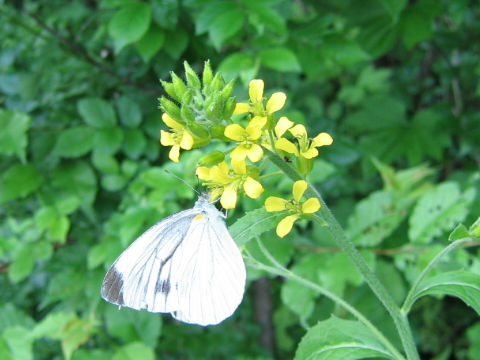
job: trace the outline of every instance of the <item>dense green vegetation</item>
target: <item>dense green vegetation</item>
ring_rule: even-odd
[[[283,239],[275,235],[275,222],[242,234],[261,213],[267,195],[289,196],[293,182],[285,176],[269,177],[264,184],[266,191],[259,199],[242,198],[227,218],[232,234],[247,258],[248,285],[244,300],[234,315],[218,326],[204,328],[174,321],[171,316],[121,309],[100,299],[100,288],[105,272],[119,254],[145,229],[167,215],[192,206],[196,196],[190,188],[162,170],[169,170],[195,187],[195,167],[204,150],[183,151],[178,165],[168,159],[168,149],[159,144],[160,129],[166,129],[157,99],[166,95],[159,80],[171,81],[171,70],[184,79],[184,60],[200,75],[206,61],[227,80],[237,80],[233,93],[237,101],[248,101],[248,82],[256,77],[265,80],[265,96],[281,90],[287,94],[286,106],[278,114],[305,125],[311,135],[326,131],[335,139],[332,145],[321,149],[308,180],[315,185],[344,229],[408,320],[421,359],[480,359],[480,224],[475,222],[480,215],[480,8],[476,0],[262,0],[206,0],[0,1],[0,359],[46,359],[101,360],[106,359],[324,359],[397,358],[383,348],[383,343],[342,305],[320,294],[319,286],[353,305],[402,353],[406,353],[394,322],[327,227],[303,220]],[[328,345],[352,344],[348,353],[330,351]],[[430,271],[422,281],[416,283],[425,267]],[[226,146],[212,141],[209,150]]]

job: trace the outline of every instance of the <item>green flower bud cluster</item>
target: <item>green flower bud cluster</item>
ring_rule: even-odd
[[[204,67],[201,79],[190,66],[187,62],[184,62],[185,76],[185,82],[173,72],[171,72],[171,82],[161,81],[163,87],[165,91],[170,98],[163,96],[159,99],[161,110],[184,127],[193,136],[193,147],[198,147],[206,145],[212,138],[224,139],[224,134],[225,126],[231,123],[231,117],[235,109],[236,101],[232,94],[234,87],[234,80],[226,83],[220,73],[213,74],[209,61],[205,61]]]

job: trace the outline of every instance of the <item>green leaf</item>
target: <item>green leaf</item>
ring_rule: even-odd
[[[76,316],[74,313],[54,312],[52,311],[36,325],[33,329],[31,333],[32,337],[38,339],[38,338],[47,337],[53,339],[60,339],[61,337],[62,331],[66,324],[76,318]]]
[[[348,221],[347,232],[354,243],[363,246],[375,246],[379,244],[391,234],[400,224],[407,214],[406,207],[394,199],[390,193],[386,191],[378,191],[372,193],[365,199],[359,202],[356,206],[354,212],[350,217]]]
[[[47,259],[51,256],[52,252],[51,245],[44,241],[37,242],[24,244],[20,250],[15,256],[10,266],[8,274],[9,278],[13,283],[17,283],[23,280],[30,275],[34,268],[35,264],[35,260],[43,260]]]
[[[20,326],[13,326],[15,327],[10,327],[4,330],[2,334],[2,338],[6,343],[12,358],[16,360],[34,360],[33,351],[33,340],[30,334],[30,330]]]
[[[446,182],[437,186],[422,197],[415,207],[409,221],[409,237],[412,242],[423,244],[429,243],[434,237],[439,236],[446,230],[452,229],[455,225],[463,221],[468,213],[470,205],[475,194],[472,189],[461,194],[458,183]]]
[[[244,23],[245,17],[244,13],[237,9],[232,9],[221,14],[210,23],[209,28],[209,34],[213,44],[219,50],[226,40],[230,38],[239,32],[242,27]]]
[[[92,150],[94,144],[93,140],[94,132],[92,128],[85,126],[80,126],[68,129],[61,132],[57,140],[54,151],[60,156],[68,158],[72,158],[79,157],[84,155]]]
[[[286,215],[275,212],[267,212],[264,207],[261,208],[247,212],[244,216],[240,218],[232,225],[229,228],[230,233],[235,240],[238,246],[241,246],[245,244],[253,238],[276,227],[281,218]]]
[[[424,40],[428,40],[433,35],[434,27],[434,18],[442,12],[441,4],[433,0],[421,0],[408,7],[402,16],[402,28],[403,38],[407,48],[411,48],[419,42]]]
[[[395,22],[396,22],[400,14],[405,7],[406,3],[407,5],[407,0],[379,0],[378,2],[385,8]]]
[[[96,128],[102,128],[114,126],[116,123],[116,118],[114,110],[110,103],[100,98],[85,98],[77,101],[77,109],[83,120],[89,125]]]
[[[470,226],[469,231],[472,235],[476,237],[480,237],[480,217],[478,217],[476,221]]]
[[[182,28],[178,28],[173,31],[166,33],[166,39],[164,47],[165,51],[174,59],[178,59],[186,49],[189,42],[189,36],[187,32]]]
[[[331,36],[326,36],[320,50],[324,56],[332,60],[341,65],[351,65],[359,62],[368,60],[370,59],[370,55],[362,49],[360,45],[353,41],[337,35]]]
[[[103,189],[110,191],[117,191],[121,189],[126,185],[127,181],[127,179],[121,174],[108,174],[104,176],[103,176],[101,180],[101,184]]]
[[[15,164],[6,170],[1,177],[0,182],[0,203],[13,199],[19,198],[23,198],[35,191],[40,187],[44,180],[42,175],[32,164]]]
[[[137,129],[131,129],[126,131],[125,132],[125,138],[123,146],[123,150],[129,157],[133,159],[137,159],[144,153],[146,146],[146,140],[143,132]]]
[[[92,155],[92,162],[96,169],[106,174],[117,174],[119,171],[119,165],[117,161],[114,157],[109,154],[94,151]]]
[[[310,328],[302,339],[296,351],[295,359],[300,360],[306,359],[311,360],[319,360],[323,359],[334,360],[353,360],[369,358],[377,358],[396,359],[376,338],[369,328],[357,321],[339,319],[333,316],[329,319],[321,322]]]
[[[84,319],[76,318],[69,321],[62,330],[62,347],[63,353],[66,359],[69,360],[75,350],[79,348],[79,346],[85,343],[96,330],[95,318],[91,317],[92,318]]]
[[[243,72],[248,72],[252,71],[255,67],[253,59],[251,55],[247,53],[241,52],[243,53],[234,53],[230,55],[223,59],[218,68],[218,70],[224,77],[228,81],[237,77]]]
[[[25,151],[28,142],[27,133],[31,120],[28,115],[20,112],[0,109],[0,153],[7,155],[17,155],[22,162],[25,162]]]
[[[155,355],[153,349],[142,343],[138,342],[134,342],[124,346],[117,350],[115,354],[112,358],[112,360],[135,360],[139,359],[146,360],[155,360]]]
[[[118,112],[119,112],[121,122],[128,127],[134,128],[138,126],[142,119],[142,113],[140,107],[136,101],[127,96],[121,96],[117,101]]]
[[[448,240],[450,241],[454,241],[463,238],[469,237],[471,235],[470,234],[468,230],[464,224],[459,224],[450,234]]]
[[[108,128],[99,129],[95,131],[94,140],[94,146],[95,152],[100,152],[108,154],[113,154],[117,152],[121,147],[123,142],[124,136],[122,129],[115,127]]]
[[[124,6],[118,11],[115,14],[108,24],[108,30],[111,37],[113,38],[115,46],[115,52],[118,53],[125,46],[141,39],[148,29],[151,21],[151,9],[148,3],[140,2],[134,2]]]
[[[418,287],[412,297],[411,303],[405,305],[407,311],[409,311],[416,300],[427,295],[448,295],[458,297],[480,315],[480,275],[478,274],[461,270],[445,272],[424,280],[423,280]]]
[[[161,49],[165,42],[165,32],[161,30],[158,26],[152,24],[149,29],[141,39],[137,43],[137,48],[138,52],[144,61],[147,62]]]
[[[134,340],[142,341],[145,344],[152,347],[156,346],[158,340],[160,335],[162,323],[162,316],[156,316],[152,317],[148,312],[140,312],[129,309],[123,308],[120,310],[115,306],[110,305],[107,309],[105,313],[106,326],[110,334],[126,342]]]
[[[249,17],[249,21],[260,30],[257,31],[262,32],[263,28],[264,27],[268,28],[277,33],[281,35],[285,35],[287,31],[285,22],[285,18],[272,8],[271,4],[260,2],[257,0],[243,0],[242,4],[246,6],[249,11],[250,9]]]
[[[297,72],[301,71],[301,67],[294,53],[290,50],[286,48],[282,47],[272,48],[264,50],[259,52],[258,56],[262,65],[277,71],[284,72]]]
[[[62,165],[57,167],[53,173],[52,182],[54,186],[62,191],[66,194],[75,196],[79,199],[81,199],[83,204],[91,204],[95,198],[97,188],[95,175],[91,167],[86,162],[80,161]]]
[[[7,328],[17,325],[28,328],[32,328],[35,323],[33,319],[28,315],[19,307],[9,302],[8,302],[0,306],[0,333]]]
[[[65,243],[66,237],[70,228],[70,221],[68,217],[66,216],[59,216],[54,218],[49,227],[49,234],[52,239],[61,243]]]

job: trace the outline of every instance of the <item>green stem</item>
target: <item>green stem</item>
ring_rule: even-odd
[[[419,286],[422,281],[439,261],[443,257],[455,249],[466,243],[474,241],[473,238],[468,237],[459,239],[453,242],[443,249],[440,253],[436,255],[424,269],[417,278],[409,291],[401,309],[402,314],[406,315],[410,310],[415,300],[415,295]]]
[[[396,359],[405,359],[385,336],[361,313],[356,309],[341,298],[326,289],[315,283],[305,279],[297,275],[280,264],[265,247],[257,236],[257,242],[261,251],[266,257],[275,267],[268,266],[260,262],[251,256],[248,258],[253,262],[257,268],[264,270],[272,274],[285,277],[286,278],[299,283],[307,287],[332,300],[354,316],[375,334],[379,341],[383,343],[384,345]]]
[[[365,260],[358,251],[329,209],[319,192],[310,183],[306,193],[318,198],[321,203],[321,207],[319,211],[321,218],[317,217],[312,218],[323,227],[327,222],[327,227],[333,237],[344,250],[347,255],[363,276],[366,282],[391,316],[394,322],[403,345],[408,360],[420,360],[419,356],[407,318],[402,313],[400,309],[386,289],[368,265]],[[277,155],[269,150],[264,150],[268,157],[275,165],[294,181],[303,179],[301,175],[293,168]]]

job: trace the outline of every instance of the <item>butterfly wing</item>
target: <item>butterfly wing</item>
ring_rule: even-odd
[[[212,204],[201,202],[192,209],[183,211],[163,220],[145,232],[122,253],[106,274],[102,287],[102,297],[109,302],[139,310],[145,309],[151,312],[170,312],[178,320],[205,326],[219,323],[232,314],[238,306],[243,296],[246,276],[244,263],[239,250],[228,231],[221,213]]]
[[[176,270],[172,274],[172,285],[177,287],[179,304],[178,309],[171,313],[175,318],[184,322],[202,325],[211,325],[216,324],[231,316],[240,303],[243,297],[246,276],[245,267],[240,251],[229,233],[224,221],[223,216],[212,204],[206,204],[206,216],[195,216],[189,229],[172,260],[172,267]]]
[[[192,219],[199,213],[200,209],[194,208],[177,213],[164,219],[145,232],[126,249],[113,264],[107,273],[102,284],[101,294],[103,298],[111,303],[132,308],[138,310],[145,309],[152,312],[169,312],[177,310],[178,304],[178,292],[170,286],[170,281],[172,269],[172,258],[188,232]]]

